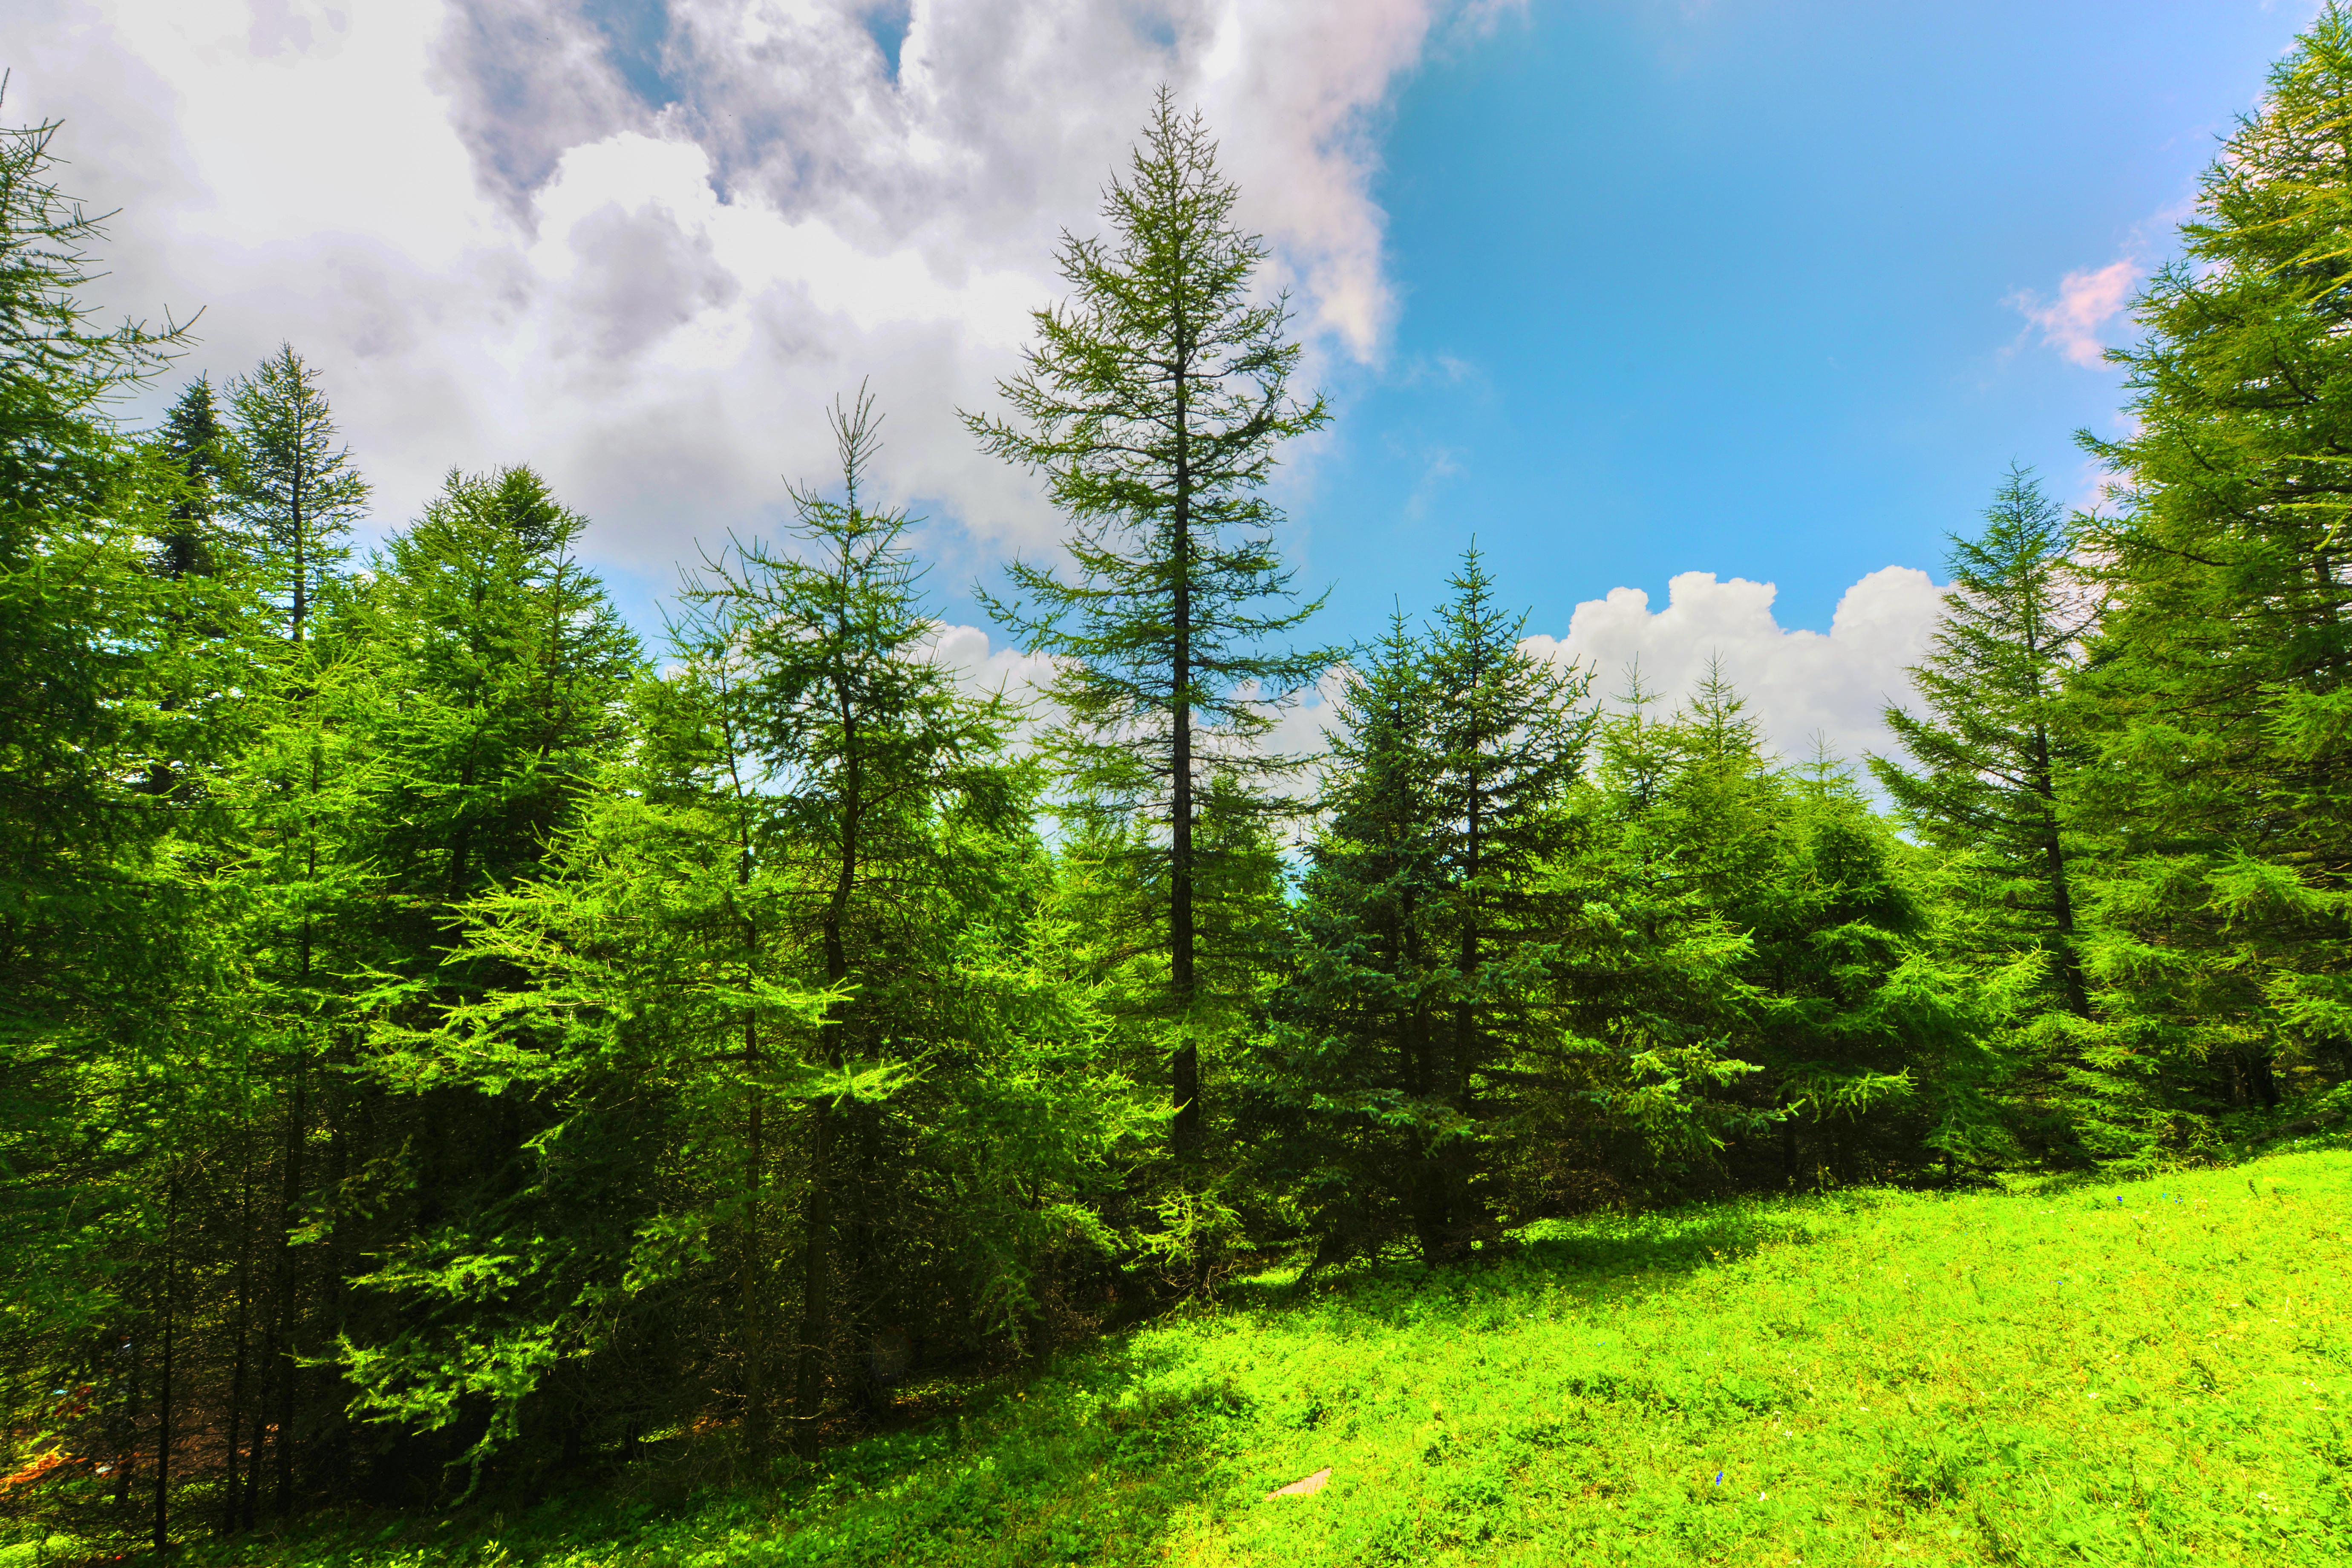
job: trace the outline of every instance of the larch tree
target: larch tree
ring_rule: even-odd
[[[1102,205],[1110,238],[1065,237],[1059,265],[1073,295],[1037,314],[1023,372],[998,385],[1013,416],[965,416],[986,451],[1045,477],[1048,498],[1071,520],[1071,574],[1016,561],[1009,596],[980,595],[1025,647],[1057,660],[1047,691],[1063,715],[1053,736],[1078,809],[1164,824],[1165,918],[1174,1145],[1181,1156],[1198,1154],[1203,1141],[1197,1001],[1198,806],[1208,773],[1262,787],[1289,763],[1258,749],[1278,707],[1335,661],[1329,653],[1282,646],[1321,603],[1298,601],[1271,533],[1279,513],[1265,492],[1281,442],[1321,427],[1328,416],[1320,397],[1301,403],[1289,391],[1301,349],[1286,338],[1287,300],[1252,297],[1266,247],[1233,223],[1237,188],[1222,175],[1204,122],[1180,113],[1162,88],[1126,177],[1112,180]]]
[[[1980,534],[1952,537],[1948,564],[1954,580],[1928,656],[1909,672],[1927,712],[1890,706],[1885,721],[1912,760],[1911,768],[1882,756],[1869,760],[1874,777],[1929,842],[1983,860],[1990,879],[1987,889],[2021,941],[2043,952],[2064,1005],[2079,1016],[2088,1014],[2061,814],[2061,797],[2087,751],[2063,706],[2064,690],[2097,616],[2096,597],[2072,560],[2073,539],[2058,506],[2047,499],[2029,470],[2013,468],[1996,494]]]
[[[905,536],[912,520],[904,510],[876,510],[866,494],[880,436],[871,397],[862,391],[830,415],[843,483],[838,500],[808,487],[793,489],[794,555],[748,544],[688,584],[690,646],[703,664],[731,669],[722,724],[737,736],[761,815],[760,852],[793,865],[806,893],[799,922],[815,952],[814,983],[844,998],[828,1008],[814,1042],[825,1091],[808,1094],[807,1187],[793,1402],[797,1447],[813,1455],[824,1401],[834,1308],[837,1121],[860,1062],[877,1068],[902,1035],[887,1001],[908,976],[905,960],[924,944],[921,890],[955,880],[955,855],[940,819],[960,814],[983,823],[1008,819],[1019,796],[1001,751],[1011,722],[1002,702],[963,694],[952,668],[929,655],[933,625]],[[743,1047],[752,1198],[744,1210],[748,1279],[766,1274],[761,1220],[768,1159],[761,1123],[780,1042],[763,1040],[747,1021]],[[755,1448],[764,1442],[764,1290],[747,1294],[747,1405]]]
[[[228,390],[235,431],[233,510],[251,533],[250,544],[282,605],[287,639],[300,644],[321,588],[349,559],[351,525],[362,516],[370,489],[337,440],[337,428],[316,371],[288,344],[282,346]]]
[[[2112,602],[2076,684],[2099,755],[2080,775],[2078,821],[2100,847],[2089,879],[2092,937],[2084,952],[2101,1027],[2084,1059],[2114,1107],[2086,1136],[2095,1151],[2128,1158],[2206,1137],[2213,1114],[2273,1106],[2291,1087],[2281,1077],[2352,1068],[2352,478],[2341,457],[2352,438],[2352,10],[2330,3],[2271,75],[2265,96],[2205,175],[2179,261],[2156,272],[2135,306],[2144,342],[2111,355],[2126,372],[2132,434],[2083,441],[2121,480],[2116,516],[2085,540]]]

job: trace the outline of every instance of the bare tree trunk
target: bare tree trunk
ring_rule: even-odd
[[[219,1534],[231,1536],[239,1526],[240,1427],[245,1415],[251,1311],[252,1184],[250,1128],[241,1133],[240,1201],[237,1215],[239,1242],[238,1281],[230,1396],[225,1428],[226,1449]],[[257,1450],[248,1463],[258,1464]]]
[[[303,1063],[299,1046],[292,1063],[284,1152],[275,1287],[275,1321],[272,1335],[277,1415],[275,1440],[275,1511],[282,1519],[291,1511],[293,1489],[293,1451],[298,1367],[294,1338],[296,1328],[297,1264],[291,1237],[299,1218],[304,1112]],[[309,931],[305,931],[304,969],[308,969]]]
[[[176,1226],[180,1183],[176,1171],[168,1180],[161,1310],[161,1381],[153,1484],[152,1544],[158,1555],[169,1551],[169,1492],[174,1430],[174,1396]]]
[[[1189,1161],[1200,1156],[1204,1142],[1200,1060],[1193,1016],[1196,1000],[1193,804],[1193,742],[1190,693],[1192,663],[1191,497],[1192,485],[1189,445],[1189,371],[1185,323],[1180,304],[1173,329],[1178,343],[1174,385],[1177,467],[1174,503],[1171,689],[1171,846],[1170,928],[1171,989],[1182,1035],[1171,1059],[1171,1147],[1179,1159]]]
[[[812,1184],[804,1219],[805,1248],[803,1304],[795,1394],[795,1449],[803,1458],[815,1458],[820,1446],[826,1354],[830,1340],[829,1312],[832,1213],[831,1171],[832,1109],[821,1100],[812,1108],[811,1163]]]

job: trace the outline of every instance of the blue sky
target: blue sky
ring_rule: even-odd
[[[952,653],[982,679],[1030,679],[1037,667],[984,624],[969,591],[1012,553],[1050,554],[1062,528],[1032,482],[978,454],[956,413],[991,405],[1055,279],[1056,237],[1096,229],[1098,193],[1162,82],[1212,121],[1338,417],[1283,479],[1302,584],[1332,591],[1321,639],[1367,636],[1395,603],[1424,608],[1474,532],[1542,652],[1595,667],[1608,688],[1633,658],[1670,698],[1720,655],[1782,749],[1869,750],[1933,626],[1945,532],[1969,527],[2008,462],[2032,463],[2066,502],[2095,495],[2074,430],[2116,428],[2119,380],[2097,351],[2126,337],[2123,301],[2165,256],[2215,145],[2313,10],[2312,0],[1974,0],[1964,5],[1786,0],[0,0],[13,113],[60,117],[76,191],[114,219],[98,303],[141,314],[204,311],[194,370],[226,380],[288,340],[314,363],[376,496],[375,535],[411,519],[447,470],[530,461],[591,521],[583,549],[648,631],[682,561],[781,521],[784,479],[824,476],[824,404],[869,378],[888,416],[882,491],[920,511]]]
[[[1720,0],[1701,5],[1539,5],[1480,42],[1439,53],[1400,93],[1377,189],[1401,303],[1390,370],[1350,397],[1339,447],[1301,514],[1351,630],[1399,595],[1416,601],[1473,529],[1548,626],[1616,584],[1663,593],[1671,574],[1696,569],[1777,582],[1782,623],[1823,627],[1845,587],[1890,563],[1936,568],[1946,531],[1969,528],[2009,461],[2032,463],[2064,500],[2087,494],[2077,427],[2113,433],[2123,391],[2114,366],[2074,363],[2025,319],[2016,297],[2054,298],[2066,273],[2158,260],[2214,147],[2308,11],[2222,0],[1911,5]]]

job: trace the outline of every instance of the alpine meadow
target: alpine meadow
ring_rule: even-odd
[[[193,374],[205,320],[100,321],[108,227],[77,198],[75,123],[11,115],[0,132],[0,1568],[120,1562],[362,1568],[775,1564],[2336,1564],[2352,1557],[2352,5],[2328,0],[2220,145],[2166,262],[2132,296],[2120,419],[2077,440],[2104,489],[2080,506],[2022,464],[1980,475],[1981,512],[1952,520],[1939,617],[1872,755],[1781,754],[1732,658],[1677,694],[1531,637],[1520,563],[1463,520],[1451,574],[1353,646],[1321,629],[1332,593],[1290,551],[1283,476],[1346,416],[1207,117],[1161,87],[1086,229],[1066,232],[1014,368],[956,418],[968,458],[1043,498],[1061,531],[971,591],[1035,677],[990,684],[942,652],[944,560],[892,477],[891,399],[930,395],[846,367],[831,403],[780,414],[823,429],[835,460],[779,487],[771,527],[696,549],[650,624],[585,558],[592,524],[552,467],[459,468],[396,524],[334,410],[341,367],[288,342],[240,375]]]

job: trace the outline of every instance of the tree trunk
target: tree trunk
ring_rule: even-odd
[[[2046,728],[2037,722],[2034,732],[2036,773],[2034,784],[2043,812],[2045,874],[2051,894],[2055,942],[2067,1005],[2078,1017],[2090,1017],[2086,988],[2076,947],[2071,894],[2057,822],[2054,784]]]
[[[814,1458],[819,1447],[827,1358],[831,1344],[832,1109],[821,1097],[812,1108],[811,1187],[806,1212],[803,1294],[795,1395],[795,1450],[804,1458]],[[847,767],[845,775],[840,862],[823,931],[828,984],[838,985],[849,977],[844,928],[858,870],[862,779],[856,758],[856,730],[845,690],[840,693]],[[823,1026],[828,1064],[838,1069],[845,1063],[845,1024],[836,1005]]]
[[[299,1045],[291,1065],[277,1256],[275,1320],[272,1336],[277,1415],[275,1440],[275,1510],[281,1519],[290,1513],[293,1494],[294,1434],[298,1367],[295,1343],[297,1268],[292,1235],[299,1218],[304,1112],[304,1065]],[[304,969],[308,970],[309,932],[305,931]]]
[[[1437,1153],[1430,1145],[1427,1132],[1417,1126],[1410,1134],[1412,1152],[1406,1197],[1423,1261],[1433,1264],[1444,1258],[1447,1211],[1444,1174]],[[1426,1100],[1433,1093],[1435,1071],[1432,1021],[1426,994],[1418,984],[1411,1013],[1405,1019],[1408,1090],[1415,1099]],[[1418,979],[1422,973],[1421,932],[1407,905],[1403,947],[1405,973]]]
[[[756,1018],[747,1016],[744,1026],[744,1047],[747,1075],[751,1080],[747,1128],[742,1312],[746,1449],[755,1463],[767,1459],[770,1440],[766,1314],[768,1285],[762,1207],[765,1164],[763,1104],[758,1079],[761,1060]]]
[[[1181,1035],[1171,1060],[1171,1147],[1180,1160],[1197,1160],[1204,1144],[1200,1060],[1193,1017],[1196,999],[1192,747],[1191,718],[1192,552],[1190,540],[1189,349],[1187,328],[1180,302],[1172,326],[1177,347],[1174,389],[1177,470],[1174,499],[1171,689],[1171,846],[1170,928],[1171,991]]]
[[[175,1172],[167,1183],[166,1232],[163,1250],[161,1312],[161,1364],[153,1495],[152,1544],[159,1556],[169,1550],[168,1507],[171,1462],[174,1433],[175,1276],[176,1218],[179,1197],[179,1177]]]
[[[830,1340],[829,1310],[832,1213],[830,1171],[832,1109],[820,1099],[813,1108],[811,1147],[812,1184],[804,1219],[805,1241],[803,1295],[795,1396],[795,1450],[804,1458],[814,1459],[819,1451],[824,1388],[824,1365]]]
[[[120,1511],[129,1513],[135,1475],[138,1431],[142,1412],[141,1372],[144,1354],[144,1335],[134,1326],[119,1349],[128,1351],[127,1384],[122,1419],[119,1427],[114,1476],[116,1489],[115,1505]]]
[[[250,1128],[241,1134],[242,1164],[238,1216],[239,1252],[237,1298],[229,1404],[225,1426],[226,1451],[219,1533],[225,1537],[235,1533],[239,1524],[240,1428],[245,1412],[251,1311],[252,1193]],[[257,1464],[257,1452],[247,1463]]]
[[[1462,904],[1453,1063],[1447,1087],[1454,1109],[1465,1118],[1471,1114],[1477,1049],[1477,1023],[1475,995],[1482,949],[1480,876],[1484,823],[1483,785],[1478,765],[1483,737],[1474,716],[1470,731]],[[1458,1138],[1453,1157],[1440,1163],[1445,1174],[1449,1251],[1459,1251],[1466,1242],[1463,1234],[1473,1216],[1465,1169],[1467,1148]],[[1484,672],[1475,655],[1467,686],[1475,702]]]

